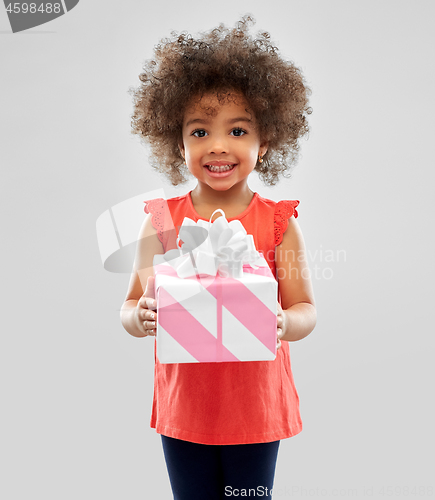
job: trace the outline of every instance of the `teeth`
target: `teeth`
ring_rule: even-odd
[[[206,165],[209,170],[213,172],[222,172],[230,170],[234,167],[234,165],[216,166],[210,165]]]

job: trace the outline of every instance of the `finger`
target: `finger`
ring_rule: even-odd
[[[143,295],[150,298],[155,299],[155,291],[154,293],[155,280],[154,276],[149,276],[147,280],[147,283],[145,291]]]
[[[146,330],[146,335],[149,336],[156,336],[156,329],[150,329]]]
[[[145,298],[145,307],[148,309],[152,310],[156,310],[157,308],[157,302],[155,299],[151,298]]]
[[[145,319],[156,322],[157,315],[156,312],[150,311],[152,310],[148,310],[146,311],[145,312]]]
[[[142,321],[148,320],[151,321],[156,321],[157,317],[157,313],[152,311],[147,308],[144,308],[143,310],[139,312],[139,316]]]
[[[277,348],[278,351],[281,347],[281,342],[278,338],[277,345],[276,349]]]
[[[283,337],[283,330],[281,328],[277,328],[277,338],[280,339]]]
[[[147,321],[149,320],[145,321],[144,320],[143,324],[145,331],[147,334],[148,335],[152,335],[154,331],[155,333],[156,327],[156,322],[154,321]]]
[[[154,289],[155,279],[152,275],[147,278],[147,284],[144,292],[138,302],[138,305],[143,308],[156,310],[157,306],[157,301],[156,303]]]
[[[283,319],[282,316],[277,316],[277,327],[280,328],[281,328],[283,323]]]
[[[138,302],[138,306],[143,308],[146,309],[156,309],[156,304],[157,306],[155,299],[146,297],[145,294],[141,296]]]

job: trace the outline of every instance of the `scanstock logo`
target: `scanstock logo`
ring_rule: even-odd
[[[12,2],[4,0],[4,4],[7,12],[12,31],[14,33],[20,32],[49,22],[65,14],[72,9],[78,4],[79,0],[61,0],[45,1],[39,0],[33,1],[18,1]]]

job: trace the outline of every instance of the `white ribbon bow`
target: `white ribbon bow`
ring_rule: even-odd
[[[241,278],[243,273],[243,264],[248,263],[256,269],[256,261],[263,261],[256,249],[252,235],[248,235],[245,229],[239,220],[227,221],[224,211],[218,208],[211,216],[209,222],[201,220],[196,222],[186,217],[183,221],[177,241],[177,245],[182,241],[181,249],[168,251],[162,256],[155,256],[160,263],[162,258],[174,268],[181,279],[203,274],[214,276],[218,273],[223,277]],[[218,211],[223,215],[212,223],[212,218]]]

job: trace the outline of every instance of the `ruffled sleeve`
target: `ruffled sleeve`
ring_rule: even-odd
[[[299,200],[282,200],[277,203],[275,207],[274,222],[275,246],[278,246],[282,241],[283,236],[287,228],[288,224],[288,220],[291,216],[298,217],[298,212],[296,208],[299,204]]]
[[[167,206],[167,202],[162,198],[159,198],[151,200],[145,201],[144,212],[147,214],[151,214],[151,220],[152,226],[156,229],[159,240],[163,243],[163,234],[165,227],[165,211]]]

